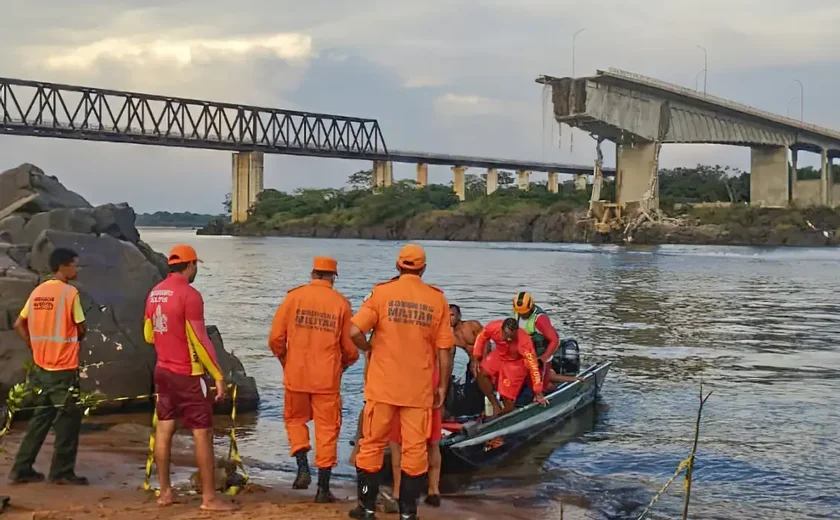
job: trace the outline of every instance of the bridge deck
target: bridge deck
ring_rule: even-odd
[[[403,151],[389,152],[377,120],[337,115],[278,109],[246,105],[6,78],[0,78],[0,134],[204,149],[282,154],[334,158],[404,162],[570,173],[591,173],[592,167],[587,166]]]

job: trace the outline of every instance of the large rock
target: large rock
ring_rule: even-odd
[[[141,240],[135,225],[135,211],[126,204],[106,204],[95,208],[32,165],[25,165],[0,175],[0,235],[16,243],[0,242],[0,393],[24,379],[24,363],[31,358],[31,352],[10,328],[36,284],[50,275],[49,256],[58,247],[71,248],[79,254],[80,271],[73,283],[79,290],[86,317],[87,334],[82,342],[80,355],[82,388],[88,391],[99,391],[109,398],[147,396],[153,392],[153,372],[156,358],[153,346],[146,344],[143,333],[145,303],[149,290],[169,273],[166,258]],[[211,326],[208,331],[215,346],[226,378],[239,386],[238,403],[242,411],[255,410],[259,398],[254,379],[247,376],[242,365],[236,357],[226,352],[218,329]],[[132,406],[136,400],[102,405],[99,410],[112,410]],[[228,401],[218,408],[230,407]]]
[[[67,189],[54,177],[48,176],[39,168],[31,164],[23,164],[18,167],[4,172],[0,176],[0,211],[18,200],[33,194],[39,195],[25,206],[28,213],[37,213],[62,208],[90,208],[91,206],[83,197]]]
[[[62,208],[40,213],[33,215],[26,224],[18,241],[33,244],[44,230],[53,230],[89,234],[94,232],[96,221],[92,209],[86,208]]]
[[[9,241],[15,243],[21,242],[24,228],[27,222],[27,220],[25,216],[21,214],[12,214],[0,220],[0,233],[7,233]]]

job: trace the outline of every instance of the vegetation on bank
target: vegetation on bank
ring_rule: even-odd
[[[162,212],[136,214],[135,226],[146,227],[202,227],[217,219],[221,218],[221,215],[198,214],[186,212],[173,213],[164,211]]]
[[[260,233],[286,229],[291,225],[303,223],[326,228],[360,228],[404,222],[422,215],[434,220],[445,216],[465,216],[495,218],[585,212],[588,207],[592,186],[578,192],[571,181],[561,184],[559,193],[550,193],[545,182],[532,183],[529,191],[518,190],[511,174],[500,172],[498,192],[486,195],[486,175],[466,174],[467,200],[460,203],[451,185],[432,184],[421,188],[413,181],[403,180],[385,188],[373,189],[371,170],[351,174],[344,189],[300,189],[290,193],[269,189],[262,192],[249,212],[249,220],[239,228],[246,233]],[[778,211],[749,208],[750,174],[729,167],[698,165],[693,168],[664,169],[660,171],[659,184],[660,207],[668,215],[685,217],[697,224],[754,223],[758,226],[763,219],[778,220]],[[790,212],[783,225],[807,226],[813,217],[826,224],[836,220],[836,211],[814,209]],[[602,200],[614,200],[615,186],[611,179],[606,179],[602,191]],[[729,203],[723,208],[684,207],[696,203]],[[806,168],[799,170],[799,178],[813,178],[815,170]],[[224,221],[214,222],[217,230],[227,225]],[[225,200],[225,209],[229,212],[229,199]]]

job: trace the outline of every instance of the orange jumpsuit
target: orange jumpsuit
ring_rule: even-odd
[[[320,469],[333,468],[337,462],[337,445],[341,424],[340,382],[343,370],[358,360],[359,354],[349,335],[352,313],[348,300],[325,280],[314,280],[309,284],[290,290],[275,314],[269,338],[269,346],[283,364],[285,393],[284,418],[292,455],[301,450],[310,450],[308,422],[315,419],[315,465]]]
[[[357,467],[369,473],[376,473],[382,468],[385,450],[391,433],[394,414],[399,416],[402,439],[401,470],[411,477],[421,476],[428,471],[427,443],[430,436],[434,395],[433,378],[438,349],[448,350],[454,348],[454,339],[449,319],[449,306],[442,291],[423,282],[418,275],[403,274],[393,280],[377,285],[353,318],[353,322],[364,334],[373,329],[372,349],[365,382],[365,405],[359,451],[356,460]]]

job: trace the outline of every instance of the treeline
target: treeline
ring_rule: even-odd
[[[152,213],[141,213],[136,216],[136,225],[144,227],[202,227],[215,220],[223,217],[220,215],[198,214],[188,212],[182,212],[174,213],[163,211]]]
[[[503,215],[532,210],[564,212],[587,209],[591,193],[591,185],[584,191],[577,191],[572,181],[563,182],[557,194],[548,191],[546,182],[533,182],[528,191],[519,190],[512,175],[505,172],[499,172],[499,190],[490,195],[486,195],[486,175],[469,174],[465,176],[466,202],[460,202],[454,192],[452,185],[433,184],[420,188],[412,180],[401,180],[386,188],[374,189],[372,170],[364,170],[351,174],[344,189],[300,189],[287,193],[272,189],[263,191],[250,211],[248,225],[272,228],[278,228],[288,222],[307,219],[319,225],[352,227],[369,225],[410,218],[421,213],[444,211],[483,216]],[[750,192],[750,173],[721,166],[698,165],[693,168],[661,169],[659,179],[660,205],[666,209],[678,203],[706,203],[713,202],[748,203]],[[606,179],[601,194],[603,200],[615,200],[615,184],[612,179]],[[814,168],[804,168],[799,170],[799,178],[813,178]],[[225,210],[229,209],[229,200],[225,200]]]

